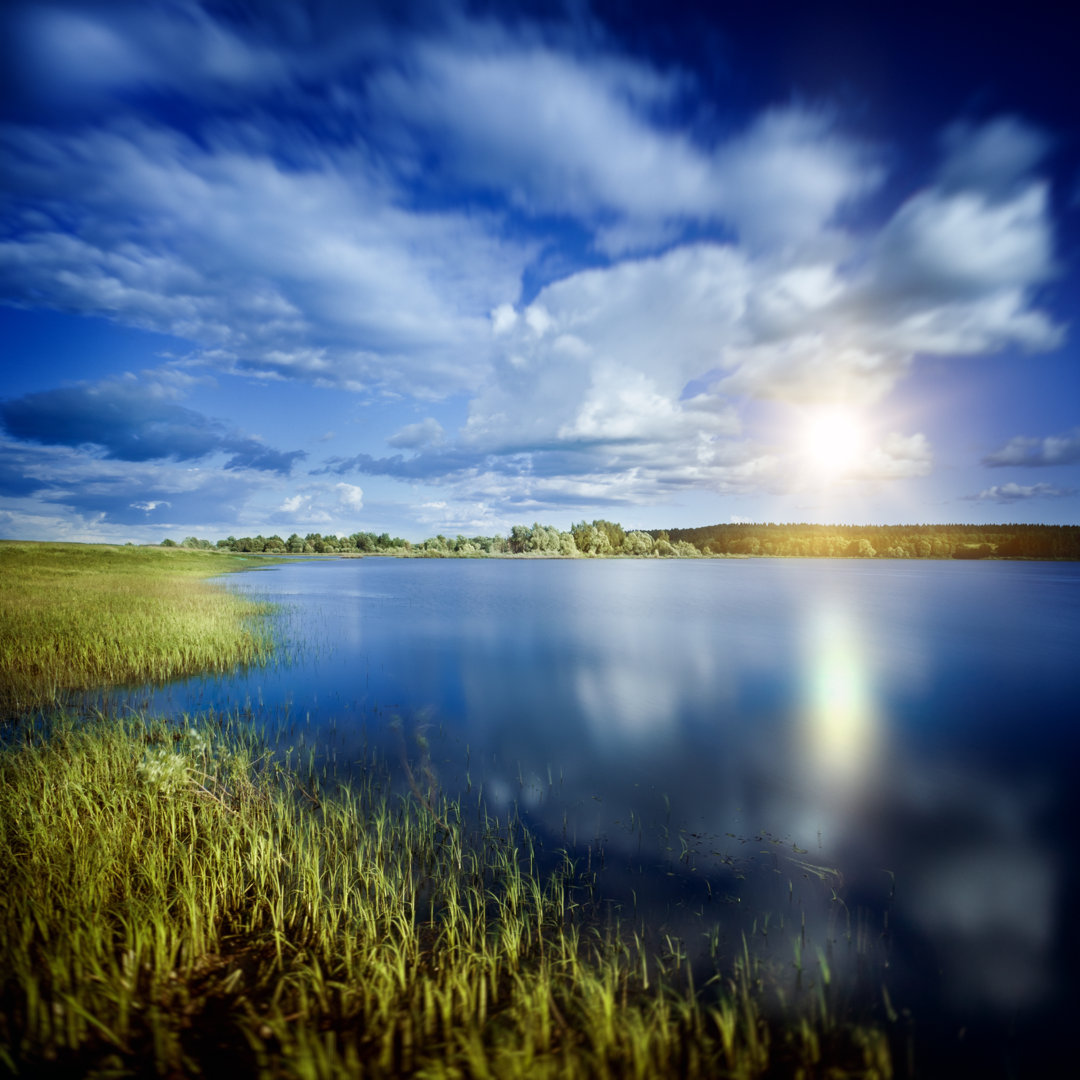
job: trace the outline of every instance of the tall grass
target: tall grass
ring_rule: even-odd
[[[393,797],[375,768],[347,786],[258,744],[250,734],[218,721],[183,727],[132,717],[118,719],[24,721],[0,749],[0,1067],[25,1074],[178,1075],[497,1077],[890,1077],[893,1071],[883,1029],[843,1018],[831,1000],[828,967],[822,961],[815,992],[787,1005],[770,993],[767,972],[748,947],[728,970],[694,971],[677,941],[661,957],[649,957],[631,929],[601,918],[585,878],[569,859],[554,873],[540,874],[530,834],[515,820],[490,819],[480,804]]]
[[[268,632],[255,626],[254,618],[268,607],[210,586],[202,579],[246,565],[241,557],[204,551],[87,545],[1,542],[0,555],[0,715],[13,715],[57,702],[68,692],[136,682],[158,682],[202,671],[221,671],[267,658],[271,645]]]

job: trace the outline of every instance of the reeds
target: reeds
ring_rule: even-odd
[[[210,586],[202,579],[246,565],[240,557],[196,550],[2,542],[0,554],[0,716],[11,716],[62,701],[72,691],[142,682],[158,682],[203,671],[226,671],[238,665],[263,662],[272,650],[269,632],[256,625],[256,617],[269,607]]]
[[[736,963],[702,977],[675,940],[662,956],[649,956],[630,929],[602,918],[590,885],[567,855],[555,871],[541,875],[533,839],[517,819],[492,820],[481,804],[394,796],[377,767],[347,786],[258,744],[244,728],[217,720],[175,724],[134,717],[26,721],[9,731],[0,759],[0,1068],[24,1074],[193,1075],[209,1072],[276,1077],[625,1077],[892,1076],[884,1030],[836,1015],[824,968],[816,992],[787,1007],[769,990],[768,972],[746,945]]]

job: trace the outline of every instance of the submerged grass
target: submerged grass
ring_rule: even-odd
[[[25,1075],[180,1075],[494,1077],[890,1077],[893,1069],[883,1028],[839,1015],[824,967],[816,993],[783,1005],[749,947],[730,967],[703,978],[675,941],[663,957],[647,956],[638,938],[603,917],[569,856],[560,870],[541,875],[530,836],[516,820],[490,819],[480,805],[393,796],[375,767],[347,786],[272,753],[239,725],[203,720],[195,727],[133,717],[25,721],[9,731],[0,759],[0,1069]]]
[[[196,550],[72,544],[0,542],[0,716],[10,716],[53,704],[70,692],[136,682],[158,682],[203,671],[223,671],[239,665],[264,661],[272,645],[268,633],[256,627],[254,618],[269,607],[209,586],[203,579],[251,564],[238,556]]]

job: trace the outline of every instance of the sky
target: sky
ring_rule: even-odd
[[[960,4],[411,3],[7,0],[0,13],[0,537],[117,542],[299,532],[493,535],[536,520],[561,527],[599,517],[651,529],[736,522],[1080,524],[1080,164],[1076,37],[1055,6],[1030,4],[1003,14]]]

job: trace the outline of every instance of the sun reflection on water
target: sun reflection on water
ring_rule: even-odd
[[[811,782],[843,800],[858,794],[876,773],[880,754],[882,724],[864,638],[850,612],[833,602],[824,601],[810,610],[803,632],[803,753],[809,767]]]

